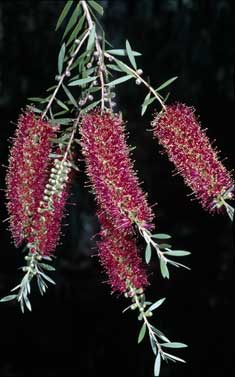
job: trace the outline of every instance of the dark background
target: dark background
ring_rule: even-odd
[[[32,296],[33,312],[22,315],[16,303],[1,304],[0,341],[0,376],[79,376],[116,375],[151,376],[153,364],[152,353],[147,339],[138,347],[137,340],[139,324],[134,313],[121,313],[127,303],[124,299],[112,296],[95,257],[95,241],[90,238],[98,231],[93,198],[83,185],[87,178],[81,173],[75,180],[70,201],[77,204],[69,207],[64,229],[63,245],[58,248],[54,278],[57,282],[56,287],[51,287],[44,299],[34,292]],[[221,376],[234,375],[233,309],[233,271],[234,253],[230,220],[224,215],[211,216],[202,210],[196,201],[190,201],[189,191],[179,176],[172,177],[172,166],[165,156],[159,155],[159,147],[148,130],[154,108],[140,118],[140,104],[146,92],[132,83],[119,88],[117,109],[123,111],[125,119],[129,119],[130,143],[137,146],[134,156],[142,185],[149,194],[149,203],[157,203],[155,210],[158,231],[173,234],[175,247],[192,251],[186,262],[192,268],[191,272],[171,269],[173,278],[166,282],[160,277],[157,262],[151,265],[151,286],[148,290],[148,297],[152,300],[166,296],[167,300],[155,316],[155,324],[173,341],[181,341],[190,345],[188,349],[174,352],[188,361],[187,365],[173,364],[163,365],[162,376]],[[138,62],[155,87],[176,74],[179,78],[172,86],[168,103],[177,100],[196,107],[202,123],[212,140],[216,139],[216,143],[228,169],[234,169],[234,44],[235,6],[234,1],[161,0],[111,1],[104,2],[106,11],[104,23],[108,38],[116,48],[123,47],[127,37],[135,49],[144,53]],[[0,99],[1,212],[1,237],[0,296],[5,296],[21,277],[18,269],[23,263],[22,253],[12,245],[6,222],[2,222],[7,216],[4,204],[4,180],[9,144],[9,137],[13,135],[18,115],[27,102],[27,97],[44,95],[46,88],[52,85],[56,71],[61,34],[53,31],[64,1],[5,1],[0,4]]]

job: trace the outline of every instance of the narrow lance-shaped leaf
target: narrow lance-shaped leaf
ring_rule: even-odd
[[[159,233],[152,235],[152,238],[163,239],[168,239],[173,238],[169,235],[164,233]]]
[[[160,375],[161,359],[161,355],[159,351],[158,354],[155,360],[154,369],[154,376],[158,376]]]
[[[122,77],[121,77],[117,79],[106,84],[108,86],[118,85],[119,84],[126,81],[131,79],[132,77],[131,75],[127,75]]]
[[[75,86],[79,85],[80,86],[88,83],[93,81],[98,77],[96,76],[92,77],[89,77],[73,81],[68,84],[68,86]]]
[[[98,105],[101,101],[102,100],[97,100],[99,101],[96,101],[92,103],[86,107],[81,110],[81,113],[84,113],[89,111]]]
[[[177,76],[175,77],[174,77],[168,80],[161,85],[155,90],[158,91],[159,91],[168,86],[178,78]]]
[[[107,64],[106,66],[111,69],[119,72],[122,72],[122,69],[119,69],[121,68],[116,65],[112,64]]]
[[[60,50],[58,58],[58,72],[61,76],[62,72],[64,59],[65,53],[65,43],[63,43]]]
[[[128,57],[132,65],[135,69],[136,71],[137,67],[134,55],[131,48],[130,44],[128,40],[126,40],[126,48]]]
[[[165,300],[165,298],[163,298],[159,300],[153,304],[148,308],[148,311],[152,311],[156,309],[160,306],[162,305]]]
[[[143,340],[146,333],[146,323],[144,322],[140,330],[138,338],[138,343],[139,343]]]
[[[0,301],[1,302],[7,302],[13,300],[18,296],[16,295],[10,295],[3,297]]]
[[[90,0],[89,3],[88,1],[89,6],[93,7],[94,10],[102,16],[103,16],[104,12],[103,7],[95,1]]]
[[[58,29],[61,25],[68,13],[73,3],[73,1],[69,0],[64,7],[58,20],[56,25],[56,29],[54,30],[58,30]]]
[[[56,103],[62,108],[67,111],[69,111],[69,108],[60,100],[56,98],[55,99]]]
[[[145,260],[147,264],[150,262],[151,258],[152,251],[150,243],[148,243],[146,247],[145,254]]]
[[[106,50],[106,52],[112,55],[123,56],[127,56],[127,51],[124,49],[114,49],[110,50]],[[134,51],[132,50],[133,55],[136,56],[141,56],[142,54],[136,51]]]
[[[142,110],[141,115],[143,116],[145,112],[146,111],[148,106],[156,100],[156,97],[154,97],[150,98],[150,94],[149,92],[145,99],[142,105]]]
[[[156,343],[152,335],[149,333],[150,342],[153,353],[156,355],[157,351],[157,348]]]
[[[180,358],[173,355],[169,354],[165,352],[164,351],[164,355],[168,358],[178,361],[183,362],[181,363],[186,363],[186,361]]]
[[[52,284],[56,285],[54,284],[57,284],[49,277],[45,274],[41,272],[38,273],[46,280]]]
[[[169,271],[167,266],[167,262],[162,258],[160,260],[160,267],[161,273],[163,277],[164,278],[170,279],[169,278]]]
[[[76,37],[77,39],[78,34],[80,31],[82,29],[85,18],[85,14],[84,16],[83,14],[79,21],[75,27],[68,40],[66,44],[69,45]]]
[[[71,16],[67,26],[63,35],[62,40],[66,37],[66,36],[76,23],[78,19],[80,12],[81,14],[81,8],[79,3],[74,10],[74,11]]]
[[[131,77],[135,77],[133,73],[129,67],[125,65],[122,61],[118,60],[115,60],[116,64],[120,67],[122,71],[127,73],[128,74],[133,76]]]
[[[166,342],[170,342],[170,340],[159,330],[155,327],[151,325],[151,327],[155,334],[164,341]]]
[[[150,98],[151,93],[149,92],[146,96],[142,104],[142,108],[141,115],[143,116],[145,112],[147,109],[147,105],[146,101]]]
[[[181,250],[169,250],[171,251],[164,252],[164,254],[174,256],[186,256],[191,254],[190,252]]]
[[[78,108],[78,104],[77,102],[71,93],[66,86],[62,84],[62,86],[67,96],[71,102],[74,106],[74,107]]]
[[[87,49],[85,50],[89,51],[92,47],[95,41],[96,33],[96,28],[95,24],[94,24],[90,32],[89,39],[88,37]]]
[[[189,347],[186,344],[178,342],[168,342],[170,343],[166,342],[168,343],[163,343],[160,345],[165,347],[172,348],[184,348]]]
[[[39,266],[49,271],[55,271],[55,268],[52,266],[44,263],[40,263]]]

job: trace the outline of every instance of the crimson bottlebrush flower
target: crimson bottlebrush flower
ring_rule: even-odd
[[[99,110],[95,110],[84,116],[81,123],[81,139],[82,151],[85,158],[87,169],[87,173],[90,178],[96,197],[98,203],[103,210],[107,212],[112,220],[119,229],[130,228],[131,223],[135,223],[146,228],[152,228],[151,222],[153,218],[153,214],[146,201],[146,196],[141,189],[129,155],[129,151],[125,138],[125,128],[120,116],[104,112],[101,114]]]
[[[6,187],[7,206],[10,217],[10,228],[16,246],[18,246],[28,237],[31,232],[32,219],[38,208],[43,195],[46,179],[48,174],[49,158],[49,154],[51,150],[51,139],[55,134],[55,130],[47,122],[37,118],[34,113],[30,111],[26,111],[20,116],[17,127],[16,132],[10,154],[8,171],[6,177]]]
[[[166,111],[157,114],[152,123],[154,135],[165,150],[171,162],[173,162],[176,168],[183,177],[185,182],[193,191],[196,197],[200,202],[203,208],[211,212],[217,210],[222,205],[220,199],[225,195],[230,199],[233,195],[232,191],[233,185],[233,180],[230,174],[219,160],[217,151],[213,149],[207,136],[204,130],[202,130],[194,109],[183,104],[178,103],[166,107]]]
[[[118,230],[104,213],[99,211],[98,216],[101,227],[100,234],[100,241],[98,242],[99,256],[101,263],[107,274],[109,279],[108,281],[112,288],[112,290],[121,293],[129,292],[130,288],[135,289],[145,288],[148,284],[147,276],[140,257],[139,257],[135,239],[131,236],[131,232]]]

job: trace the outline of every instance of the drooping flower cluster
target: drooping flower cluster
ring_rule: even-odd
[[[101,227],[100,236],[100,240],[98,243],[100,261],[104,268],[109,278],[108,282],[111,286],[114,292],[125,293],[131,288],[138,289],[145,288],[148,284],[146,272],[142,264],[142,261],[138,254],[136,242],[131,232],[125,232],[118,230],[103,212],[99,212],[98,216]]]
[[[27,111],[20,116],[13,144],[10,153],[9,166],[6,178],[6,185],[7,187],[6,194],[8,202],[7,206],[10,218],[10,229],[16,246],[19,246],[31,233],[31,226],[33,217],[37,211],[40,202],[42,198],[48,173],[49,159],[49,154],[51,150],[51,143],[50,139],[55,135],[55,130],[46,122],[36,118],[33,112]]]
[[[24,240],[30,247],[31,252],[36,251],[43,255],[48,255],[53,252],[59,240],[64,209],[68,195],[68,183],[70,167],[70,162],[56,160],[53,165],[49,155],[52,150],[52,144],[51,139],[54,138],[58,127],[52,128],[50,124],[36,117],[34,113],[27,111],[21,115],[19,121],[10,155],[8,172],[6,177],[7,189],[6,193],[8,202],[7,205],[10,218],[10,229],[16,246],[20,246]]]
[[[202,130],[199,122],[195,115],[194,109],[183,104],[178,103],[166,107],[165,111],[157,115],[153,121],[153,129],[154,135],[167,153],[169,160],[173,162],[176,168],[183,177],[186,184],[192,189],[203,208],[212,212],[219,208],[221,197],[230,198],[233,196],[232,190],[233,186],[233,181],[230,174],[219,160],[217,152],[213,149],[207,136],[204,130]]]
[[[122,229],[130,228],[131,224],[135,223],[142,227],[151,228],[152,224],[153,214],[146,201],[146,196],[141,189],[129,155],[129,151],[126,142],[124,125],[120,117],[107,112],[101,114],[98,109],[84,116],[82,120],[81,129],[81,139],[82,151],[85,158],[87,169],[87,173],[90,178],[99,206],[108,214],[117,228]]]

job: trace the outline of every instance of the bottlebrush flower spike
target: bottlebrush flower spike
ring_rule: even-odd
[[[121,231],[116,228],[107,216],[103,212],[99,212],[98,216],[101,227],[100,236],[101,240],[98,243],[100,261],[104,268],[109,278],[108,282],[111,286],[113,291],[116,291],[120,293],[126,293],[131,289],[142,289],[148,285],[148,281],[145,269],[143,267],[141,258],[138,256],[138,252],[135,240],[131,235],[131,231]]]
[[[131,224],[135,223],[144,228],[152,229],[152,224],[153,214],[146,201],[146,196],[141,189],[129,155],[129,151],[126,142],[124,125],[120,117],[107,112],[102,113],[97,109],[84,116],[81,123],[81,139],[82,151],[85,158],[87,169],[87,173],[90,178],[99,206],[106,212],[119,229],[130,229]]]
[[[207,136],[204,130],[202,130],[199,122],[195,115],[194,109],[183,104],[178,103],[166,107],[166,111],[157,114],[152,123],[154,135],[159,141],[160,145],[162,145],[170,160],[183,177],[186,184],[192,189],[203,208],[212,212],[219,209],[224,204],[222,199],[231,199],[233,196],[233,180],[230,174],[219,160],[217,151],[213,149]]]
[[[43,195],[45,185],[48,173],[49,160],[49,154],[51,150],[51,143],[50,139],[54,137],[56,128],[53,129],[47,122],[37,118],[33,112],[27,111],[20,116],[12,148],[11,147],[8,171],[6,177],[6,196],[8,201],[7,206],[10,217],[10,229],[16,246],[19,246],[31,233],[32,218],[36,213]]]

